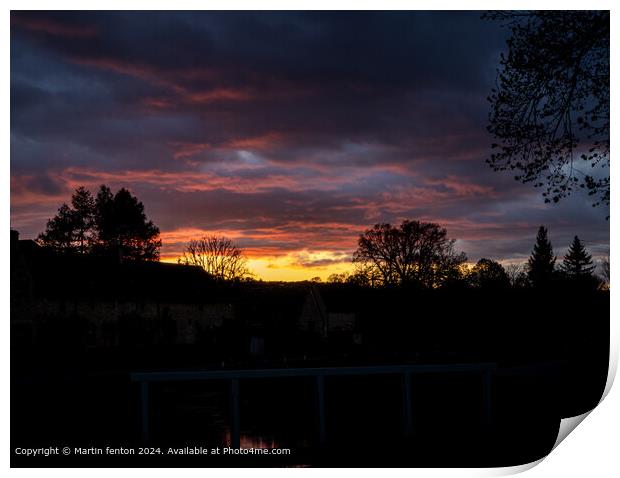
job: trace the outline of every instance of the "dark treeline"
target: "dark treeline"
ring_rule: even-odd
[[[597,277],[591,254],[587,251],[579,238],[575,236],[562,262],[558,264],[545,227],[540,226],[529,260],[525,265],[510,265],[507,269],[498,262],[484,257],[471,268],[466,265],[467,257],[463,252],[457,253],[454,249],[455,240],[448,238],[446,230],[437,224],[406,220],[399,227],[388,224],[377,224],[360,236],[353,260],[356,267],[354,273],[334,274],[327,278],[329,282],[356,284],[360,286],[389,287],[399,286],[411,289],[462,288],[482,288],[489,289],[565,287],[591,289],[606,287],[609,277]]]
[[[57,354],[72,350],[124,349],[115,359],[122,368],[147,363],[146,356],[162,356],[161,347],[198,351],[198,363],[189,358],[185,366],[225,363],[231,364],[316,358],[322,360],[395,360],[431,355],[437,359],[450,360],[456,355],[494,360],[534,359],[542,354],[551,359],[557,351],[552,335],[561,324],[555,318],[564,315],[586,320],[589,306],[599,317],[608,298],[599,292],[610,278],[598,278],[591,255],[576,235],[561,263],[555,255],[545,227],[540,226],[527,265],[506,267],[486,257],[469,267],[465,253],[455,250],[455,242],[439,224],[405,220],[399,225],[377,224],[360,235],[353,259],[354,273],[330,275],[329,282],[267,283],[249,278],[242,251],[226,238],[212,236],[191,242],[179,265],[159,263],[159,229],[145,216],[143,204],[124,188],[114,194],[103,185],[95,198],[83,186],[75,190],[70,205],[63,205],[37,240],[39,247],[28,241],[16,241],[12,257],[12,291],[16,304],[43,301],[38,312],[31,307],[14,308],[14,316],[25,324],[12,327],[14,338],[27,346],[61,347]],[[517,337],[533,332],[536,344],[520,350]],[[562,307],[575,308],[578,300],[580,315]],[[554,292],[554,301],[547,300],[550,289]]]
[[[596,276],[592,257],[576,235],[562,262],[558,264],[544,226],[540,226],[530,258],[525,265],[510,265],[507,270],[499,262],[482,257],[472,268],[467,266],[466,253],[455,251],[455,239],[449,238],[446,229],[435,223],[406,220],[397,226],[386,223],[377,224],[360,235],[357,248],[352,257],[355,268],[353,273],[331,274],[328,282],[345,282],[365,287],[400,286],[411,288],[430,289],[444,287],[482,287],[486,288],[527,287],[547,287],[561,283],[593,288],[606,286],[610,278]],[[63,204],[37,239],[37,243],[46,249],[65,256],[100,256],[139,261],[158,260],[161,246],[158,228],[146,217],[143,204],[124,187],[114,195],[108,186],[102,185],[95,198],[85,187],[78,187],[71,197],[71,205]],[[202,268],[213,278],[224,281],[229,280],[252,279],[243,251],[228,238],[213,235],[190,241],[178,263]],[[603,263],[603,276],[607,269]]]
[[[507,465],[536,460],[551,450],[560,418],[582,414],[597,405],[605,385],[609,353],[609,295],[594,272],[592,257],[577,236],[561,262],[556,257],[544,226],[539,229],[528,263],[516,269],[485,258],[470,266],[444,228],[432,223],[405,220],[399,227],[380,223],[360,235],[353,274],[332,276],[328,282],[281,283],[244,279],[227,271],[247,271],[239,249],[219,236],[195,241],[179,265],[157,262],[157,229],[146,217],[142,204],[125,189],[115,194],[103,186],[96,199],[78,188],[70,206],[63,206],[36,243],[11,236],[11,360],[12,438],[43,446],[57,439],[74,445],[118,443],[141,445],[137,385],[129,381],[130,372],[149,370],[213,370],[417,364],[493,363],[499,368],[493,387],[493,444],[480,426],[481,403],[480,376],[462,375],[414,377],[416,419],[414,436],[402,440],[401,378],[327,381],[331,448],[321,449],[316,445],[313,382],[300,380],[290,385],[243,382],[242,422],[271,432],[281,444],[293,446],[300,454],[277,464],[361,464],[360,448],[393,447],[367,457],[370,464],[386,464],[385,457],[395,453],[393,464]],[[161,442],[184,446],[189,438],[220,443],[222,427],[228,421],[225,403],[228,391],[218,384],[206,389],[191,385],[153,387],[153,410],[161,410],[162,419],[152,432]],[[201,252],[232,250],[234,270],[214,260],[200,260]],[[530,372],[513,378],[511,371],[522,366]],[[377,439],[388,432],[394,441]],[[411,456],[409,450],[426,450]],[[493,450],[482,457],[479,450]]]
[[[527,267],[512,276],[498,262],[483,259],[469,269],[463,267],[464,254],[452,254],[444,263],[447,271],[438,272],[418,259],[423,266],[407,264],[397,267],[408,268],[409,280],[402,283],[360,281],[359,275],[335,277],[329,282],[272,283],[257,281],[220,280],[199,267],[146,261],[114,261],[95,255],[59,254],[43,247],[14,252],[12,261],[13,333],[17,352],[33,357],[41,346],[47,362],[104,349],[118,367],[127,368],[165,362],[164,356],[180,366],[238,366],[313,360],[337,362],[384,360],[457,360],[470,359],[511,361],[558,357],[561,347],[558,331],[565,330],[575,334],[569,341],[581,341],[589,327],[604,332],[608,294],[599,290],[600,280],[594,276],[592,260],[577,237],[559,267],[544,229],[541,227]],[[428,267],[427,276],[435,285],[429,288],[415,279],[415,270]],[[380,264],[375,267],[390,278],[389,265]],[[181,340],[185,329],[191,329],[191,339]]]

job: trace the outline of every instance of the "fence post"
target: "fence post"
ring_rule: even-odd
[[[142,432],[142,440],[144,444],[147,444],[149,440],[149,387],[148,381],[140,381],[141,405]]]
[[[412,401],[411,378],[411,372],[404,372],[402,376],[403,390],[403,400],[404,430],[405,436],[411,436],[413,433]]]
[[[483,410],[484,416],[483,418],[486,429],[488,432],[492,424],[492,371],[488,369],[484,371],[482,375],[483,383]]]
[[[319,445],[323,447],[326,443],[326,430],[325,407],[325,377],[322,375],[316,375],[317,397],[318,412],[319,424]]]
[[[240,413],[239,390],[239,379],[233,378],[230,383],[231,413],[232,422],[231,431],[231,448],[240,448]]]

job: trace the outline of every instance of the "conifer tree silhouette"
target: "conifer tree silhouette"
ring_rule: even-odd
[[[63,204],[54,218],[48,220],[45,231],[38,236],[37,241],[41,246],[66,254],[88,254],[105,255],[119,259],[144,260],[158,260],[161,246],[160,231],[147,217],[144,211],[144,205],[126,189],[122,188],[114,195],[108,186],[102,185],[95,198],[85,187],[78,187],[71,197],[71,205]]]
[[[560,267],[563,273],[572,279],[581,279],[591,277],[595,267],[592,260],[592,256],[586,250],[583,244],[579,239],[576,235],[567,252]]]
[[[548,284],[553,277],[555,269],[556,256],[554,255],[552,246],[548,238],[547,229],[541,225],[538,231],[535,244],[528,262],[528,277],[531,283],[535,287],[539,287]]]

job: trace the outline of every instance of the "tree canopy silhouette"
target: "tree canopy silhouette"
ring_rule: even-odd
[[[593,263],[591,254],[588,253],[583,244],[579,239],[576,235],[567,252],[560,267],[561,271],[569,278],[579,280],[591,278],[596,266]]]
[[[327,281],[329,283],[345,283],[349,281],[350,275],[349,273],[345,272],[341,273],[333,273],[328,276]]]
[[[94,236],[93,230],[94,212],[94,200],[90,192],[83,187],[79,187],[73,192],[71,200],[71,207],[64,202],[54,218],[48,220],[45,231],[38,236],[37,241],[43,246],[61,253],[79,253],[83,254],[89,252]]]
[[[447,238],[447,231],[436,224],[405,220],[399,227],[385,223],[377,224],[372,228],[367,230],[359,237],[358,248],[352,256],[358,272],[367,275],[371,284],[391,285],[418,284],[428,288],[442,286],[446,281],[460,277],[461,273],[460,267],[467,260],[464,253],[456,253],[454,249],[455,240]]]
[[[553,253],[553,249],[548,237],[547,229],[541,225],[538,231],[535,244],[528,262],[528,277],[531,283],[534,287],[538,287],[547,285],[553,279],[555,268],[556,257]]]
[[[97,250],[107,255],[114,255],[122,259],[147,260],[159,260],[159,251],[161,244],[159,237],[159,230],[151,221],[147,220],[143,204],[125,188],[121,188],[116,194],[112,194],[109,187],[102,185],[95,200],[95,220],[97,231]]]
[[[252,275],[247,267],[247,259],[240,248],[233,244],[232,240],[223,236],[210,235],[197,240],[191,240],[187,246],[182,257],[177,260],[182,264],[202,267],[207,272],[215,278],[223,280],[235,280],[247,278]]]
[[[84,187],[78,187],[72,195],[71,206],[64,204],[60,207],[56,216],[47,222],[46,230],[38,236],[37,240],[42,246],[50,248],[58,252],[73,254],[88,254],[109,255],[121,259],[144,260],[158,260],[161,243],[159,236],[159,229],[146,217],[143,204],[126,189],[122,188],[114,195],[108,186],[102,185],[95,199]]]
[[[65,253],[76,252],[78,249],[75,240],[75,228],[74,211],[65,203],[59,208],[55,217],[47,221],[46,230],[38,235],[37,242],[42,246],[60,253]]]
[[[516,170],[515,179],[544,188],[545,202],[557,202],[578,187],[583,188],[596,199],[594,205],[609,204],[609,147],[610,143],[609,60],[610,19],[608,11],[553,11],[531,12],[492,12],[485,17],[502,21],[511,31],[507,55],[502,54],[496,87],[489,97],[492,108],[490,113],[488,130],[498,142],[492,145],[496,150],[487,161],[494,170]]]
[[[95,223],[95,203],[91,193],[83,187],[78,187],[73,194],[71,200],[73,211],[73,224],[75,239],[78,244],[78,251],[83,254],[87,253],[93,242],[93,227]]]
[[[508,288],[511,284],[510,278],[502,265],[495,261],[485,258],[481,258],[472,269],[469,275],[469,278],[473,286],[484,288]]]
[[[506,266],[505,270],[510,282],[511,287],[516,288],[523,288],[529,286],[528,273],[527,275],[528,268],[527,264],[518,264],[514,263]]]

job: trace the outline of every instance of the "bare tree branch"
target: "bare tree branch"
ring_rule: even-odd
[[[191,240],[187,246],[183,256],[177,261],[182,264],[198,266],[203,268],[207,272],[216,278],[223,280],[237,280],[252,276],[247,267],[247,260],[242,251],[228,238],[220,236],[210,235],[197,240]]]

